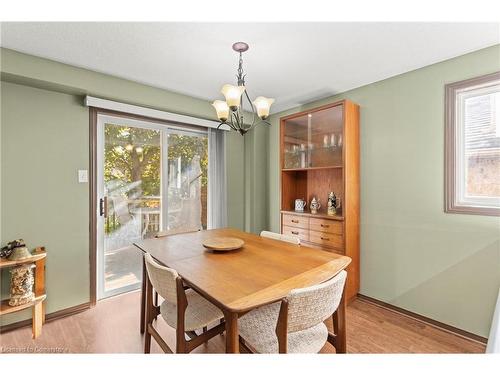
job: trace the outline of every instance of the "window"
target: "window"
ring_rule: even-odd
[[[446,147],[445,156],[446,182],[445,197],[446,203],[445,212],[500,216],[500,72],[492,74],[447,85],[446,90],[446,119],[445,130]]]

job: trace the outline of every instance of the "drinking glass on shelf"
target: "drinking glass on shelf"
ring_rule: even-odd
[[[305,152],[301,152],[300,155],[300,168],[305,168],[306,166],[306,154]]]
[[[336,145],[336,135],[333,133],[332,132],[330,139],[330,147],[335,147]]]
[[[298,145],[294,144],[290,144],[286,146],[288,147],[287,148],[285,153],[284,168],[294,168],[298,167],[298,154],[297,152],[299,148]]]
[[[339,134],[338,139],[337,147],[338,145],[338,147],[342,147],[342,134]]]
[[[324,135],[323,140],[323,145],[325,148],[328,147],[328,139],[329,141],[328,137],[329,139],[328,135]]]

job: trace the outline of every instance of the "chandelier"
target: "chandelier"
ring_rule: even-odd
[[[220,123],[218,129],[223,125],[227,125],[233,130],[238,132],[243,135],[259,123],[265,123],[270,124],[266,120],[269,116],[271,106],[275,99],[258,96],[252,103],[245,86],[245,75],[243,71],[243,66],[242,53],[249,49],[248,43],[242,42],[238,42],[233,44],[232,49],[239,53],[239,62],[237,72],[237,86],[226,84],[222,87],[221,92],[225,96],[225,101],[219,100],[215,100],[212,104],[216,111]],[[251,124],[244,118],[244,112],[243,103],[245,98],[249,104],[253,115]]]

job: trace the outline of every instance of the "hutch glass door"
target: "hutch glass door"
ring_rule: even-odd
[[[334,107],[308,113],[285,121],[284,130],[284,146],[283,169],[300,169],[342,166],[343,158],[343,143],[344,139],[343,128],[343,106],[339,105]]]

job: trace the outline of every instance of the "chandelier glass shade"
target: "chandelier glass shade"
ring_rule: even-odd
[[[254,105],[257,111],[257,114],[260,118],[265,119],[269,116],[270,108],[273,103],[274,103],[274,99],[272,98],[267,98],[262,96],[258,96],[253,102]]]
[[[233,50],[239,53],[239,63],[237,73],[237,85],[226,84],[222,87],[221,92],[225,97],[225,101],[219,100],[215,100],[212,104],[216,111],[220,123],[218,128],[223,125],[227,125],[233,130],[239,132],[242,136],[260,122],[269,124],[266,120],[269,116],[270,112],[270,108],[274,101],[274,99],[261,96],[257,97],[252,103],[245,86],[245,75],[243,71],[243,66],[242,53],[248,50],[248,45],[243,42],[238,42],[233,45]],[[244,103],[245,99],[250,108],[247,112],[251,112],[253,116],[252,121],[248,121],[245,117]]]
[[[230,110],[228,105],[225,101],[219,100],[215,100],[212,104],[216,110],[217,115],[218,119],[222,122],[226,122],[229,117],[229,112]]]
[[[225,97],[228,107],[233,111],[234,111],[240,106],[241,102],[241,98],[243,94],[245,91],[245,87],[243,86],[235,86],[228,84],[226,84],[222,87],[221,92]]]

